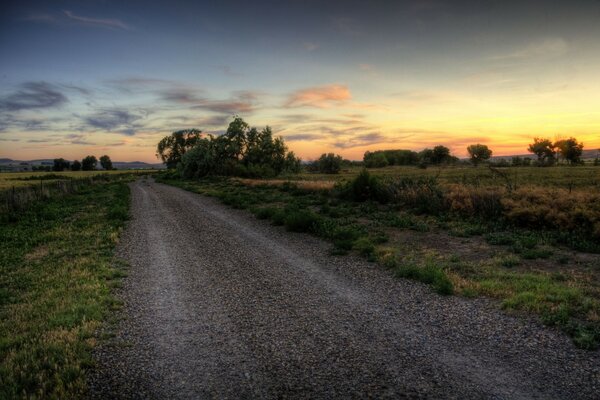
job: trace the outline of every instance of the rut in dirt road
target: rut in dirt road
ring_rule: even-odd
[[[388,272],[356,257],[330,257],[328,244],[308,235],[292,234],[254,218],[246,212],[228,209],[215,200],[151,181],[132,183],[132,217],[119,246],[119,255],[132,265],[119,295],[124,301],[124,317],[118,326],[116,339],[97,350],[98,369],[91,378],[91,398],[362,398],[366,397],[419,398],[596,399],[600,388],[600,358],[597,352],[577,351],[565,335],[531,322],[505,315],[490,301],[438,296],[421,284],[392,278]]]

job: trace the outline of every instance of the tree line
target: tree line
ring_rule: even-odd
[[[269,125],[259,131],[256,127],[252,127],[239,116],[235,116],[223,135],[202,134],[201,130],[193,129],[177,131],[163,138],[157,145],[157,155],[169,169],[176,169],[183,178],[197,178],[209,175],[239,176],[246,177],[273,177],[283,172],[300,172],[301,160],[292,152],[288,150],[283,138],[274,136]]]
[[[35,171],[50,171],[61,172],[70,170],[73,171],[89,171],[96,170],[98,160],[104,170],[111,170],[115,169],[109,156],[105,154],[98,159],[94,155],[89,155],[80,160],[69,161],[62,158],[57,158],[53,160],[53,166],[35,166],[31,169]]]

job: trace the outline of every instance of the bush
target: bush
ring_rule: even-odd
[[[284,224],[287,230],[294,232],[316,232],[318,227],[318,222],[320,218],[317,214],[309,210],[296,210],[290,212],[286,215],[284,220]]]
[[[362,202],[370,200],[377,201],[381,203],[386,203],[389,199],[386,189],[377,177],[373,176],[364,168],[352,181],[337,187],[341,197],[355,201]]]

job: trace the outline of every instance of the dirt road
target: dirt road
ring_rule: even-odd
[[[388,272],[361,259],[329,256],[329,245],[308,235],[290,233],[255,219],[246,212],[229,209],[213,200],[166,185],[139,181],[132,185],[132,217],[119,246],[119,254],[132,265],[119,295],[124,302],[123,320],[118,324],[116,337],[96,352],[99,367],[91,379],[91,396],[97,398],[385,398],[504,398],[509,399],[596,398],[600,392],[600,354],[577,350],[563,333],[503,313],[490,301],[438,296],[420,283],[395,279]]]

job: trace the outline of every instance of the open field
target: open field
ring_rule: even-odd
[[[145,175],[153,173],[158,171],[152,170],[113,170],[109,171],[99,170],[94,171],[75,171],[53,172],[6,172],[0,173],[0,190],[8,189],[13,187],[17,187],[39,185],[41,180],[45,183],[53,182],[66,179],[75,179],[86,178],[101,175],[121,175],[125,174],[140,175]]]
[[[107,182],[98,180],[95,184],[78,186],[76,193],[47,199],[12,215],[8,222],[2,221],[0,228],[0,398],[80,398],[86,390],[84,372],[91,364],[91,349],[97,340],[94,335],[101,322],[120,304],[111,296],[111,288],[117,285],[123,271],[115,266],[112,253],[128,214],[129,191],[125,181]]]
[[[505,174],[516,186],[540,186],[558,188],[591,188],[600,189],[600,166],[584,166],[572,167],[562,166],[545,168],[535,167],[519,167],[497,168],[500,172]],[[438,179],[440,183],[451,184],[462,184],[488,186],[502,186],[506,184],[506,179],[484,166],[476,168],[468,166],[456,166],[438,167],[432,166],[426,169],[422,169],[411,166],[393,166],[369,170],[373,174],[382,177],[402,177],[413,178],[434,177]],[[351,179],[360,173],[361,167],[354,167],[343,170],[338,175],[311,173],[303,173],[284,177],[289,180],[323,181],[334,182]]]
[[[302,174],[293,180],[205,179],[198,181],[183,181],[164,174],[159,180],[199,193],[216,197],[230,206],[249,210],[262,219],[268,219],[293,231],[309,232],[333,242],[332,254],[357,253],[389,269],[397,276],[419,280],[429,284],[439,293],[473,297],[482,296],[497,299],[500,306],[508,312],[535,314],[547,325],[559,327],[572,336],[577,346],[590,349],[597,347],[600,340],[600,196],[598,189],[600,169],[592,167],[564,168],[502,168],[503,176],[486,168],[419,169],[412,167],[392,167],[370,171],[379,183],[368,181],[356,191],[356,184],[342,184],[356,178],[361,170],[352,169],[339,175]],[[384,188],[385,201],[378,201],[376,186]]]

